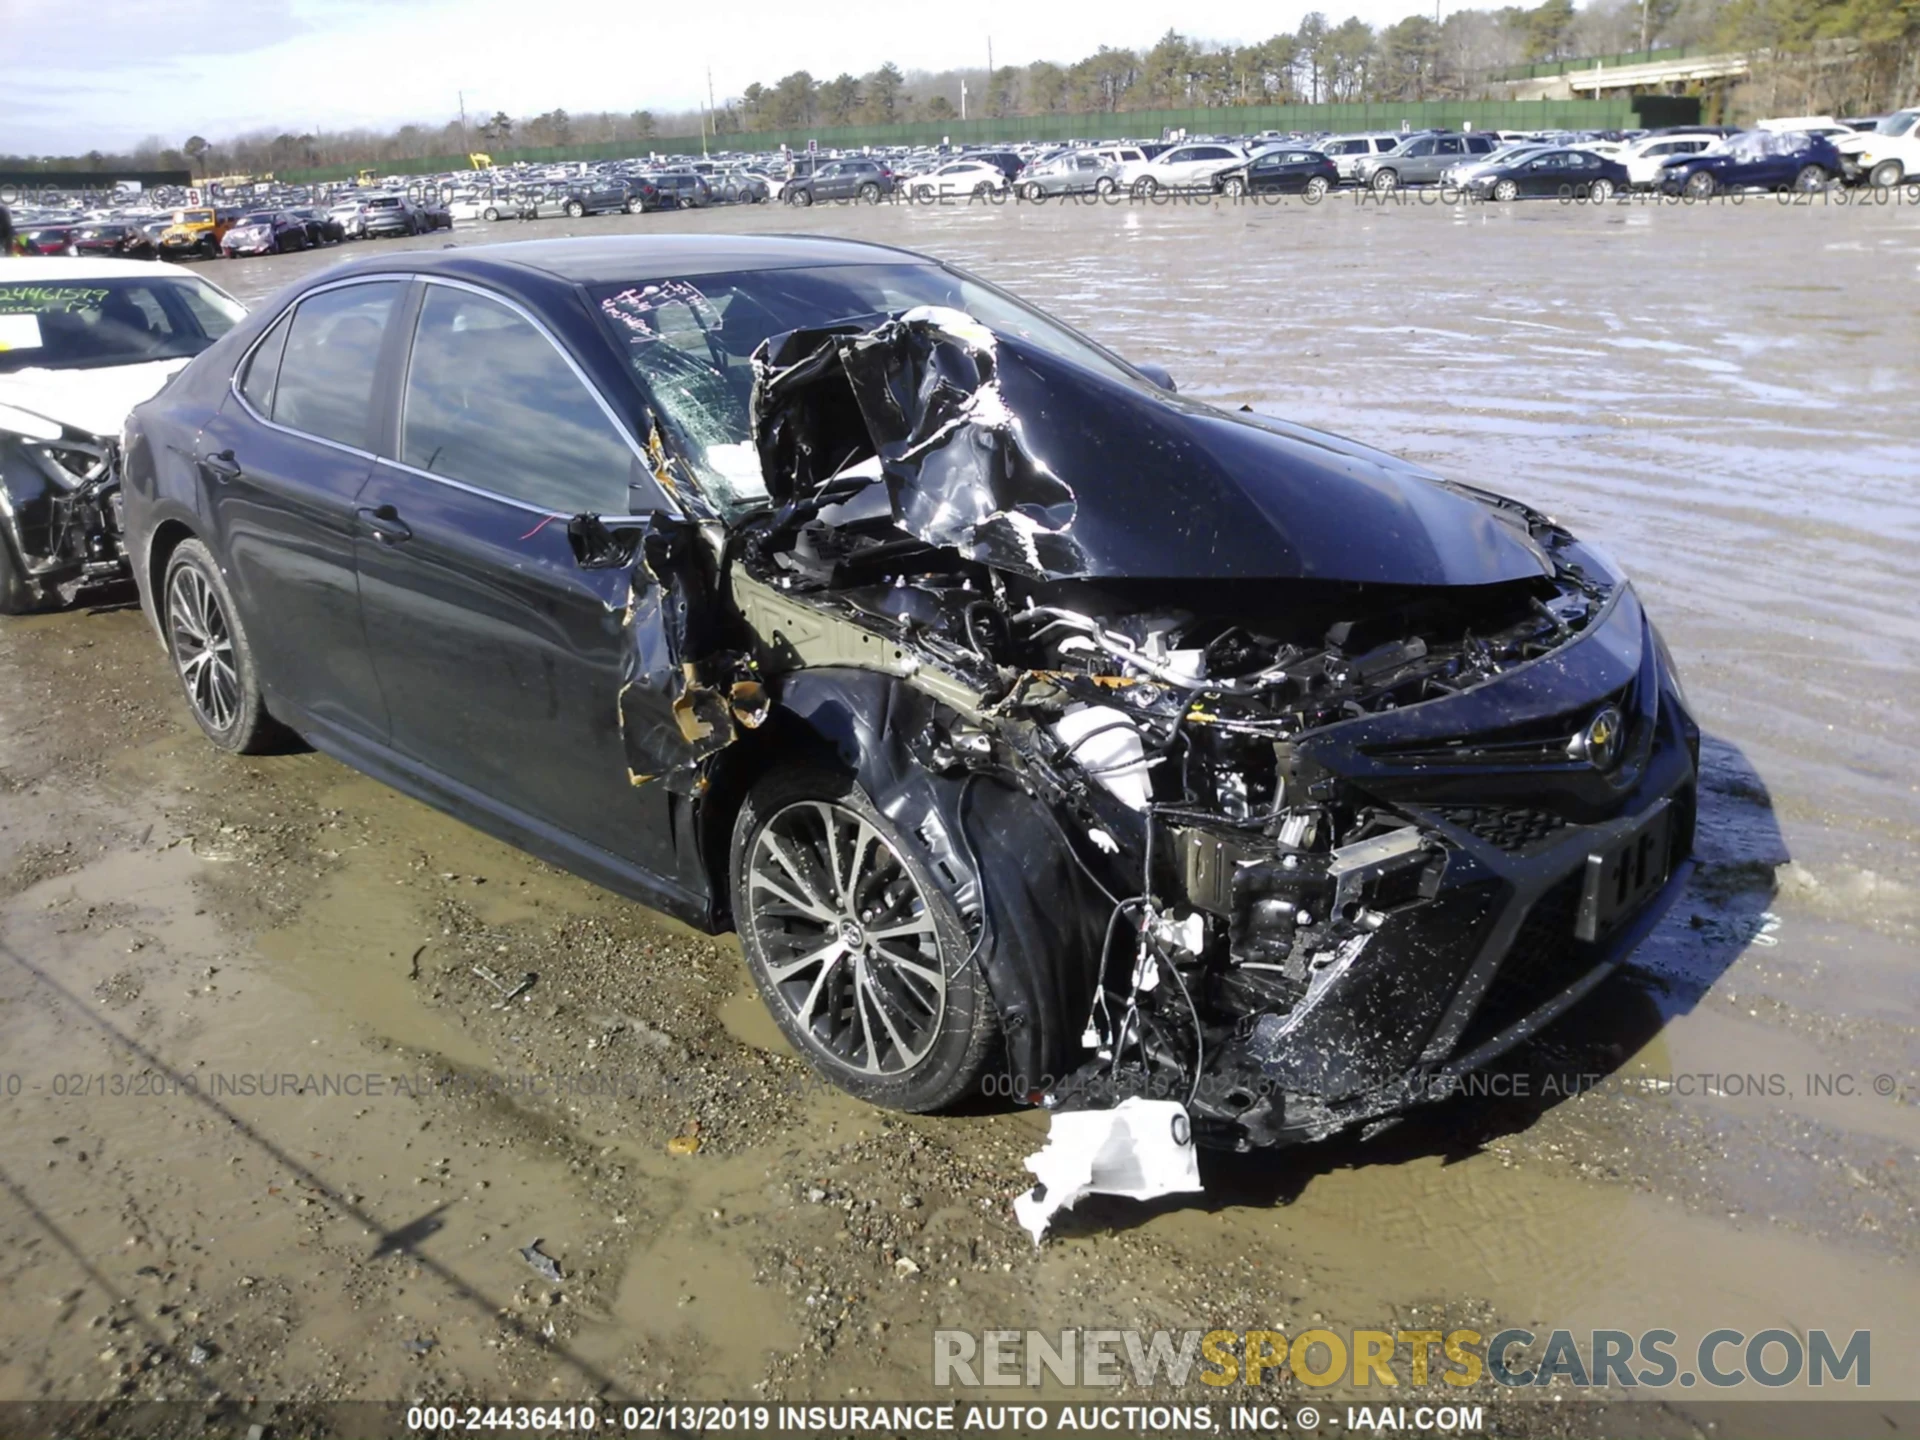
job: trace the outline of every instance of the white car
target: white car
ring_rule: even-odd
[[[1920,177],[1920,108],[1908,108],[1886,116],[1871,130],[1840,138],[1834,142],[1850,175],[1864,178],[1876,186],[1889,187]]]
[[[1118,180],[1136,195],[1151,195],[1161,190],[1211,189],[1216,175],[1248,162],[1251,153],[1244,146],[1222,142],[1192,142],[1173,146],[1151,160],[1135,166],[1123,166]]]
[[[1626,167],[1630,182],[1636,189],[1658,186],[1664,165],[1671,159],[1700,153],[1715,143],[1718,137],[1711,134],[1681,134],[1644,137],[1631,143],[1616,159]]]
[[[157,393],[173,374],[232,328],[247,312],[234,298],[186,268],[154,262],[56,257],[0,260],[0,510],[0,614],[20,614],[53,603],[69,603],[82,590],[128,578],[120,521],[120,436],[131,408]]]
[[[1003,170],[999,166],[979,161],[955,160],[915,178],[909,183],[908,192],[914,200],[927,201],[1005,194],[1009,184]]]

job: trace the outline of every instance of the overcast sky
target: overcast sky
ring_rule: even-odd
[[[155,133],[176,145],[195,132],[216,139],[263,128],[296,132],[417,121],[439,125],[456,114],[462,89],[470,117],[504,110],[517,117],[561,107],[577,112],[687,109],[704,103],[708,65],[720,100],[802,67],[818,78],[869,71],[888,59],[907,70],[985,64],[990,37],[996,64],[1076,59],[1101,45],[1149,46],[1171,24],[1196,39],[1238,43],[1293,29],[1309,8],[1391,24],[1419,5],[1405,0],[1352,0],[1316,7],[1312,0],[1259,4],[1246,0],[1105,0],[1050,4],[1033,0],[964,0],[960,4],[861,0],[811,7],[786,0],[724,0],[710,4],[648,4],[625,0],[0,0],[0,153],[64,153],[124,149]]]

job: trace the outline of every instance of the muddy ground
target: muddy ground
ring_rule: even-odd
[[[1633,966],[1503,1072],[1531,1093],[1438,1106],[1376,1139],[1208,1163],[1209,1193],[1194,1203],[1090,1203],[1037,1251],[1008,1210],[1046,1125],[1030,1111],[899,1118],[814,1083],[757,1005],[731,938],[705,938],[510,850],[313,752],[231,760],[202,743],[138,608],[111,606],[0,625],[0,1400],[172,1397],[271,1421],[274,1403],[353,1398],[523,1401],[618,1396],[847,1399],[929,1395],[933,1329],[1425,1327],[1672,1328],[1687,1343],[1715,1327],[1876,1332],[1875,1397],[1920,1399],[1920,1372],[1899,1339],[1920,1333],[1917,921],[1920,917],[1920,410],[1920,209],[1776,205],[1698,207],[1189,206],[750,209],[459,229],[456,243],[568,233],[801,229],[910,245],[958,262],[1039,302],[1135,359],[1165,363],[1187,392],[1352,434],[1539,505],[1609,548],[1638,580],[1675,653],[1708,736],[1699,877]],[[351,250],[213,265],[206,272],[251,303]],[[518,1252],[537,1239],[563,1278],[546,1279]]]

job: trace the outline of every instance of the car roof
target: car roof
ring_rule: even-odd
[[[0,283],[64,281],[164,275],[184,276],[193,273],[185,267],[149,261],[106,259],[83,257],[21,257],[9,258],[0,268]],[[62,228],[83,228],[76,224]]]
[[[879,263],[934,263],[926,256],[890,246],[814,236],[691,234],[683,235],[620,235],[509,242],[435,251],[400,251],[349,264],[352,272],[397,271],[446,274],[511,283],[515,272],[531,271],[575,283],[608,283],[660,275],[691,275],[755,269]]]

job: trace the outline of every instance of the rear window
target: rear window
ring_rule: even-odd
[[[405,285],[400,281],[385,281],[345,286],[303,300],[294,315],[281,364],[272,415],[274,422],[361,450],[371,450],[375,372],[388,318]]]

